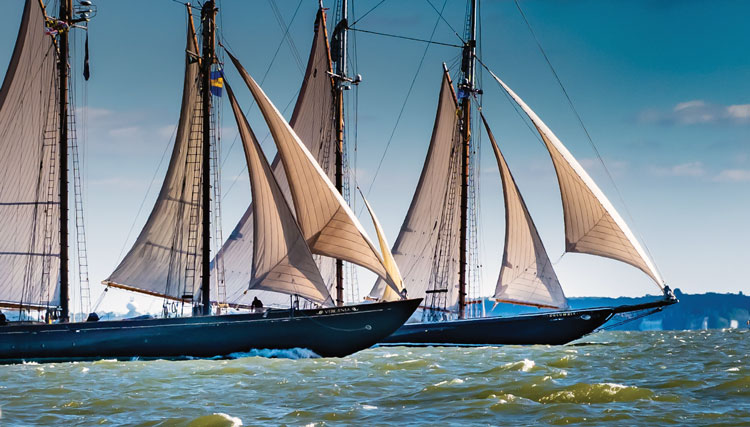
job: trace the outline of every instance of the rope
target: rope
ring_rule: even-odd
[[[621,321],[607,326],[603,326],[595,330],[594,333],[603,332],[601,331],[609,330],[618,326],[629,323],[634,321],[648,316],[662,310],[662,307],[658,307],[650,310],[647,310],[640,314],[632,317],[628,317]],[[621,316],[626,313],[620,313]]]
[[[387,0],[382,0],[366,12],[352,23],[351,26],[355,25],[365,17],[385,2]],[[353,10],[353,6],[352,4],[352,8]]]
[[[353,28],[349,27],[348,30],[357,32],[361,32],[371,34],[378,35],[406,40],[415,41],[431,44],[439,45],[451,47],[461,48],[463,46],[448,43],[432,41],[431,39],[429,40],[422,39],[405,36],[393,34]],[[434,36],[434,30],[433,33]]]
[[[391,144],[407,103],[416,81],[431,43],[428,43],[426,46],[410,85],[394,126],[374,174],[372,179],[368,187],[367,194],[365,195],[369,196],[378,174],[381,168],[386,155]],[[433,28],[430,38],[430,42],[434,36],[441,18],[438,18]],[[444,10],[448,0],[445,0],[442,7],[441,12]],[[362,210],[360,207],[360,214]]]
[[[276,59],[281,47],[288,37],[289,30],[296,17],[302,3],[302,0],[300,0],[288,25],[282,25],[283,19],[281,21],[277,20],[284,31],[281,39],[268,66],[261,79],[259,85],[263,85]],[[227,150],[223,160],[222,159],[221,166],[223,167],[230,156],[239,138],[239,136],[235,135],[234,139]],[[220,46],[233,50],[222,34]],[[246,117],[250,112],[255,104],[255,101],[253,97],[251,104],[245,113]],[[304,68],[301,68],[301,71],[304,75]],[[224,196],[229,192],[227,191]]]
[[[533,37],[536,44],[555,78],[565,97],[570,107],[577,119],[597,157],[600,163],[604,169],[610,182],[614,188],[618,198],[626,213],[630,221],[635,224],[635,222],[621,193],[610,171],[607,167],[580,115],[576,109],[558,74],[552,64],[549,58],[538,39],[531,25],[517,0],[513,0],[528,29]],[[638,237],[649,257],[654,259],[643,238],[639,233]],[[654,263],[654,268],[658,269]]]
[[[438,11],[437,9],[430,0],[426,0],[427,2],[438,15],[441,20],[449,27],[458,38],[461,42],[462,44],[466,44],[465,40],[460,35],[443,16],[442,11],[444,10],[444,6],[442,10]],[[457,47],[461,47],[463,46],[459,46]]]

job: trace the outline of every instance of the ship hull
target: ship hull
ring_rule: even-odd
[[[0,363],[73,361],[77,360],[116,359],[175,359],[188,357],[207,358],[247,352],[254,349],[281,349],[306,348],[323,357],[342,357],[369,347],[391,334],[407,320],[419,305],[420,299],[307,310],[270,310],[264,313],[239,314],[182,318],[106,321],[62,324],[10,325],[0,327]]]
[[[532,345],[536,344],[549,345],[562,345],[580,338],[592,332],[604,324],[615,314],[658,308],[675,303],[667,299],[651,303],[613,307],[594,308],[577,310],[568,310],[520,315],[507,317],[494,317],[426,323],[410,323],[403,326],[390,336],[381,341],[380,345]]]

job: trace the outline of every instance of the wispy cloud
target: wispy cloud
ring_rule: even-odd
[[[719,182],[750,182],[750,170],[744,169],[726,169],[721,171],[715,176],[713,180]]]
[[[651,170],[654,174],[664,176],[679,176],[696,177],[705,176],[707,172],[702,162],[697,161],[668,166],[652,166]]]
[[[717,124],[715,123],[742,125],[750,124],[750,104],[720,105],[707,102],[703,100],[692,100],[676,104],[672,109],[667,111],[655,109],[648,109],[641,112],[638,118],[641,123],[652,123],[672,125],[684,125]]]
[[[738,168],[730,169],[722,169],[717,172],[709,170],[703,163],[699,161],[691,162],[668,166],[651,166],[651,170],[652,174],[660,176],[687,177],[696,178],[705,181],[723,183],[729,183],[750,182],[750,169],[742,169]]]

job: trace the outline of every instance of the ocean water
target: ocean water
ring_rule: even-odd
[[[373,348],[342,359],[322,359],[305,350],[253,352],[231,360],[141,361],[108,361],[0,366],[0,425],[131,425],[152,426],[397,424],[402,425],[604,425],[750,425],[750,330],[629,332],[602,332],[565,346],[443,347],[407,347]]]

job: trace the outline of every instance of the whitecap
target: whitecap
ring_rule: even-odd
[[[232,427],[236,427],[243,426],[243,423],[241,419],[237,417],[234,417],[224,413],[214,413],[213,415],[219,416],[223,418],[232,423]]]
[[[232,353],[228,356],[232,358],[255,357],[274,358],[295,359],[306,359],[317,358],[321,357],[311,350],[303,348],[293,348],[291,349],[254,349],[247,352],[240,352]]]
[[[740,368],[738,367],[734,367],[727,369],[724,371],[729,372],[739,372],[740,370]]]
[[[364,404],[362,405],[362,409],[367,410],[375,410],[379,408],[376,406]]]

